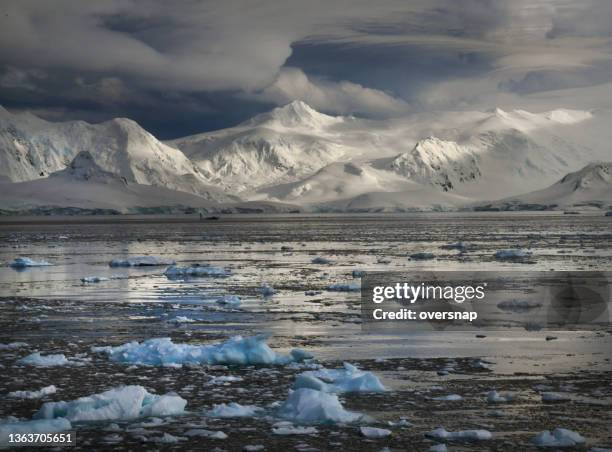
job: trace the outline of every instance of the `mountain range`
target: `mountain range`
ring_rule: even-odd
[[[532,208],[610,208],[612,185],[609,175],[610,164],[598,161],[609,159],[609,112],[560,109],[536,113],[521,110],[453,111],[415,114],[405,117],[382,120],[326,115],[297,100],[232,127],[162,142],[130,119],[120,118],[93,125],[82,121],[48,122],[29,113],[12,113],[0,107],[0,169],[1,209],[10,212],[31,211],[45,207],[110,210],[128,212],[190,208],[217,211],[238,206],[259,211],[293,210],[336,211],[397,211],[472,208],[509,209]]]

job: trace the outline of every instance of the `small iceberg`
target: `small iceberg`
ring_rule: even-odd
[[[206,437],[204,438],[223,440],[228,438],[228,435],[221,431],[213,431],[205,429],[190,429],[184,433],[185,436],[190,437]]]
[[[531,443],[538,447],[573,447],[580,444],[583,444],[587,441],[580,434],[571,430],[562,428],[557,428],[552,431],[542,431],[531,440]]]
[[[164,273],[165,276],[171,279],[190,277],[219,277],[224,278],[230,276],[230,273],[226,270],[222,268],[196,264],[188,267],[182,267],[173,265],[168,268]]]
[[[112,267],[130,267],[153,266],[166,266],[175,264],[175,260],[166,259],[153,256],[138,256],[134,257],[125,259],[114,259],[110,261],[109,266]]]
[[[54,385],[50,385],[34,391],[13,391],[8,394],[9,397],[25,399],[38,399],[48,395],[56,394],[57,389]]]
[[[279,409],[278,414],[280,417],[297,423],[309,424],[326,423],[350,423],[360,420],[363,416],[362,414],[345,410],[339,400],[337,395],[323,392],[307,388],[302,388],[291,392],[288,398]]]
[[[360,431],[361,435],[368,438],[383,438],[388,436],[392,433],[390,430],[386,429],[371,427],[365,426],[361,426]]]
[[[12,268],[22,269],[32,267],[37,267],[50,266],[54,265],[46,261],[42,260],[38,261],[25,257],[18,257],[8,264]]]
[[[333,262],[333,261],[329,259],[324,257],[319,256],[311,260],[311,262],[314,264],[332,264]]]
[[[472,430],[454,431],[448,431],[444,428],[440,427],[432,431],[425,433],[425,436],[436,439],[449,440],[488,440],[492,439],[492,435],[489,431],[482,429]]]
[[[282,421],[275,424],[272,429],[273,434],[282,436],[293,435],[315,434],[319,433],[316,427],[308,426],[295,426],[290,422]]]
[[[12,343],[3,344],[5,343],[0,343],[0,350],[13,350],[25,347],[28,347],[29,344],[25,342],[10,342]]]
[[[150,339],[140,343],[135,341],[119,346],[93,347],[92,351],[106,353],[112,361],[131,364],[162,366],[189,364],[253,365],[272,364],[282,365],[297,361],[295,353],[288,356],[282,356],[273,351],[266,343],[267,336],[257,336],[247,337],[235,336],[222,343],[206,345],[176,344],[169,338],[160,338]]]
[[[430,260],[435,258],[434,254],[429,252],[421,252],[417,253],[414,253],[409,256],[411,260]]]
[[[502,394],[495,390],[493,390],[487,393],[487,402],[490,403],[507,403],[512,401],[513,399],[513,395],[508,393]]]
[[[227,404],[217,404],[210,410],[204,412],[208,417],[221,418],[252,417],[263,411],[263,408],[250,405],[243,405],[234,402]]]
[[[89,277],[85,277],[81,278],[81,281],[84,283],[97,283],[110,280],[106,277],[91,276],[87,276]]]
[[[432,398],[432,400],[439,401],[462,401],[463,397],[457,394],[452,394],[448,395],[435,397]]]
[[[336,283],[329,285],[327,288],[328,291],[343,292],[351,292],[360,291],[362,286],[358,283]]]
[[[64,354],[41,355],[40,352],[36,352],[18,360],[17,364],[25,365],[29,365],[37,367],[52,367],[79,364],[75,362],[68,360]]]
[[[532,252],[527,251],[519,249],[508,249],[507,250],[503,250],[497,251],[494,255],[494,259],[502,261],[523,261],[532,257]]]
[[[273,296],[276,292],[275,289],[271,286],[267,284],[263,284],[259,289],[259,293],[264,297],[269,297]]]
[[[143,386],[134,385],[114,388],[101,393],[79,398],[69,402],[45,402],[33,418],[40,419],[46,419],[65,418],[72,422],[94,422],[116,420],[128,420],[146,417],[158,417],[183,414],[187,401],[177,395],[157,395],[149,393]]]
[[[7,446],[9,445],[9,435],[14,434],[33,434],[56,433],[72,429],[71,421],[63,418],[57,418],[59,419],[45,420],[37,420],[21,421],[14,419],[7,422],[0,422],[0,447]]]
[[[308,388],[330,393],[363,392],[380,392],[387,391],[376,375],[367,371],[361,371],[354,366],[348,363],[344,363],[344,369],[322,369],[314,371],[306,371],[296,376],[293,389]]]
[[[241,305],[241,300],[239,296],[233,295],[225,295],[215,300],[217,304],[226,306],[237,307]]]

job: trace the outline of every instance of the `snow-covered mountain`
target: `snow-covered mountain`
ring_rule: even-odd
[[[241,203],[218,203],[197,195],[156,186],[140,184],[128,181],[123,177],[105,170],[98,165],[90,153],[83,150],[65,169],[53,173],[48,177],[22,182],[0,182],[0,211],[28,213],[83,213],[183,213],[193,208],[208,212],[279,212],[296,210],[295,206],[266,203],[249,202]]]
[[[130,182],[146,185],[152,185],[197,194],[211,200],[228,201],[236,199],[208,184],[196,166],[180,151],[162,143],[132,120],[119,118],[98,124],[91,124],[81,121],[59,122],[48,122],[28,113],[13,114],[0,107],[0,175],[14,182],[26,181],[44,177],[66,167],[81,151],[87,151],[103,170],[119,176]]]
[[[544,189],[504,199],[491,203],[485,203],[478,207],[487,209],[513,210],[566,209],[570,208],[583,209],[595,208],[612,210],[612,162],[594,162],[577,171],[570,173],[551,186]]]

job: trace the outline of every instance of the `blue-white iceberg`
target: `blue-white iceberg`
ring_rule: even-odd
[[[294,385],[294,389],[304,388],[308,388],[330,393],[363,392],[381,392],[387,390],[375,374],[371,372],[359,370],[354,366],[348,363],[344,363],[344,369],[323,369],[312,371],[307,371],[297,375]]]
[[[349,423],[357,421],[363,418],[362,414],[345,410],[338,398],[337,395],[307,388],[302,388],[294,391],[290,394],[288,398],[279,409],[278,414],[280,417],[296,423],[310,424],[329,423]]]

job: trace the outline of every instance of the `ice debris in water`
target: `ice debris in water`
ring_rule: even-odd
[[[463,397],[457,394],[451,394],[449,395],[434,397],[433,400],[440,401],[459,401],[463,400]]]
[[[316,427],[308,426],[309,427],[301,426],[296,426],[292,423],[287,421],[281,421],[274,424],[272,430],[273,434],[282,436],[293,435],[315,434],[319,433]]]
[[[41,355],[40,352],[36,352],[18,360],[17,364],[25,365],[29,365],[39,367],[50,367],[72,365],[80,363],[68,360],[64,354],[59,354]]]
[[[431,446],[428,450],[428,452],[447,452],[448,450],[446,445],[442,443]]]
[[[386,429],[371,427],[365,426],[361,426],[360,431],[361,435],[368,438],[383,438],[388,436],[392,433],[390,430]]]
[[[187,363],[198,364],[252,365],[263,364],[286,364],[300,359],[300,352],[293,353],[289,356],[282,356],[273,351],[266,343],[267,336],[260,335],[248,337],[235,336],[222,343],[206,345],[196,345],[175,343],[169,338],[157,338],[144,341],[140,343],[135,341],[119,346],[93,347],[92,352],[106,352],[112,361],[134,364],[147,365],[179,365]]]
[[[307,388],[303,388],[293,391],[279,409],[278,414],[280,417],[298,423],[310,424],[323,423],[348,423],[357,421],[363,417],[362,414],[345,410],[339,400],[337,395],[323,392]]]
[[[228,435],[221,431],[213,431],[205,429],[190,429],[184,433],[185,436],[192,437],[202,437],[221,440],[227,439]]]
[[[54,265],[44,260],[38,261],[34,260],[30,258],[24,257],[18,257],[8,264],[10,267],[17,268],[39,267],[46,266],[51,266]]]
[[[512,394],[502,394],[495,390],[493,390],[487,393],[487,402],[492,403],[505,403],[510,402],[514,399],[513,398]]]
[[[20,421],[16,419],[10,420],[7,422],[0,422],[0,447],[7,446],[9,441],[9,434],[27,434],[56,433],[69,430],[73,427],[72,426],[69,420],[62,418],[57,419],[47,420],[38,420]]]
[[[307,371],[297,375],[294,385],[294,389],[304,388],[308,388],[330,393],[361,392],[381,392],[386,390],[386,389],[375,374],[367,371],[361,371],[354,366],[348,363],[344,363],[344,369],[322,369],[314,371]]]
[[[230,277],[230,272],[222,268],[205,265],[196,264],[188,267],[183,267],[172,265],[163,273],[169,278],[196,277]]]
[[[241,305],[241,300],[239,296],[233,295],[224,295],[216,300],[216,303],[220,305],[224,305],[236,307]]]
[[[504,250],[497,251],[494,255],[495,259],[500,260],[519,261],[527,259],[531,257],[533,253],[519,249],[508,249]]]
[[[159,395],[151,394],[142,386],[133,385],[114,388],[101,393],[79,398],[72,401],[48,402],[43,404],[39,411],[35,414],[34,418],[41,419],[65,418],[73,422],[87,422],[136,419],[143,417],[156,417],[183,414],[187,401],[177,395]]]
[[[562,428],[556,428],[551,432],[546,430],[541,432],[533,438],[532,437],[531,443],[539,447],[571,447],[585,443],[586,439],[578,433],[568,429]]]
[[[29,343],[23,342],[12,342],[7,344],[1,343],[0,344],[0,350],[12,350],[20,348],[27,347]]]
[[[110,261],[109,265],[112,267],[129,267],[152,266],[161,266],[174,265],[175,261],[173,260],[161,258],[153,256],[139,256],[125,259],[114,259]]]
[[[345,292],[360,291],[362,286],[358,283],[335,283],[330,285],[327,288],[328,291]]]
[[[247,417],[255,416],[259,412],[263,411],[263,408],[250,405],[243,405],[234,402],[227,404],[220,404],[214,405],[212,409],[204,412],[208,417],[222,418]]]
[[[333,262],[329,259],[324,257],[319,256],[311,260],[311,262],[314,264],[330,264]]]
[[[57,389],[54,385],[50,385],[34,391],[14,391],[9,393],[8,396],[11,397],[26,399],[36,399],[41,398],[47,395],[56,394]]]
[[[269,297],[275,294],[276,293],[275,289],[271,286],[267,284],[263,284],[259,289],[259,293],[263,296],[265,297]]]
[[[571,400],[571,399],[570,395],[566,393],[552,392],[545,392],[541,393],[542,402],[560,402],[567,401]]]
[[[89,277],[85,277],[81,278],[81,281],[84,283],[97,283],[110,280],[106,277],[91,276],[87,276]]]
[[[411,260],[430,260],[435,258],[433,257],[435,257],[433,253],[425,252],[421,252],[417,253],[414,253],[409,256]]]
[[[436,439],[447,439],[452,440],[456,439],[469,440],[488,440],[492,438],[492,435],[489,431],[481,429],[476,430],[472,430],[454,431],[456,432],[447,431],[443,426],[432,431],[425,433],[425,436]]]

